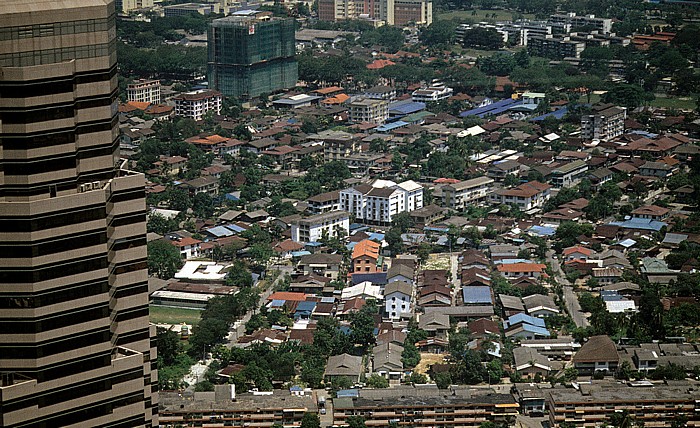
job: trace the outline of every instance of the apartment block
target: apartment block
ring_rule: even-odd
[[[494,181],[492,178],[484,177],[479,177],[473,179],[462,181],[458,183],[446,185],[442,187],[443,201],[443,206],[457,210],[464,210],[470,205],[482,201],[486,199]]]
[[[593,15],[578,15],[574,12],[563,14],[555,14],[550,16],[548,23],[554,27],[559,29],[563,32],[568,33],[577,28],[590,28],[606,34],[612,32],[612,19],[608,18],[600,18]]]
[[[668,385],[656,384],[646,381],[628,383],[604,382],[583,383],[577,388],[552,388],[545,393],[547,407],[551,426],[560,426],[565,422],[577,427],[595,427],[604,426],[613,413],[626,411],[637,422],[643,422],[645,426],[658,427],[672,427],[673,422],[680,416],[687,417],[687,427],[700,427],[700,414],[699,410],[700,394],[697,382],[685,381],[678,381]]]
[[[145,80],[143,79],[127,85],[127,97],[128,101],[137,102],[144,102],[156,104],[161,102],[161,85],[159,80]]]
[[[566,58],[580,58],[581,54],[586,47],[586,42],[572,40],[568,36],[564,37],[552,35],[532,37],[528,42],[528,52],[533,55],[560,60]]]
[[[349,121],[356,123],[362,123],[383,124],[389,117],[389,102],[385,100],[362,97],[358,97],[349,103]]]
[[[237,394],[232,388],[232,384],[216,385],[214,392],[176,393],[163,393],[161,427],[171,428],[183,426],[225,427],[229,426],[270,428],[275,425],[281,425],[292,428],[301,427],[301,421],[305,413],[318,413],[318,405],[312,395],[298,395],[292,394],[288,391],[278,391],[268,394]]]
[[[165,17],[186,16],[195,13],[202,15],[207,15],[219,12],[219,5],[212,3],[209,4],[205,3],[183,3],[185,4],[170,5],[163,8]],[[130,0],[123,0],[126,1]]]
[[[552,186],[535,181],[522,184],[512,189],[501,189],[494,192],[489,195],[490,202],[496,204],[514,204],[521,210],[526,211],[535,208],[541,207],[550,197],[550,190]]]
[[[204,89],[191,92],[185,93],[173,98],[176,104],[175,109],[176,115],[192,118],[197,121],[202,120],[207,113],[211,112],[216,115],[220,114],[222,105],[222,94],[217,91]]]
[[[208,58],[207,73],[210,87],[220,91],[225,95],[241,98],[251,98],[296,86],[298,75],[298,67],[295,57],[295,20],[289,19],[271,18],[268,13],[253,11],[238,11],[227,17],[213,20],[208,31]]]
[[[582,115],[581,118],[581,137],[586,140],[591,140],[608,141],[621,135],[624,133],[624,122],[626,118],[626,109],[608,104],[594,105],[591,109],[591,113]]]
[[[124,13],[126,14],[132,11],[151,8],[154,6],[154,0],[116,0],[116,9],[118,13]]]
[[[332,191],[313,196],[307,199],[308,208],[306,209],[310,212],[314,214],[319,214],[340,209],[339,208],[339,191]]]
[[[411,387],[399,387],[390,389],[374,390],[361,390],[359,396],[355,398],[346,397],[333,399],[333,425],[340,426],[347,424],[347,419],[352,416],[362,416],[368,426],[388,426],[395,423],[401,426],[424,427],[444,427],[477,428],[484,422],[512,422],[517,414],[519,406],[512,395],[495,393],[491,390],[479,390],[466,387],[462,388],[456,387],[450,391],[446,391],[427,388],[423,390]]]
[[[116,8],[113,0],[67,0],[59,2],[0,1],[0,142],[0,373],[0,427],[113,426],[145,427],[158,426],[156,351],[150,344],[155,331],[149,324],[144,175],[120,169],[117,107]]]
[[[586,177],[588,169],[588,166],[584,160],[577,160],[555,168],[552,171],[551,182],[554,188],[568,188],[576,186],[582,179]]]
[[[330,238],[337,237],[341,238],[349,234],[350,215],[344,211],[337,210],[315,215],[304,219],[297,220],[291,224],[291,239],[296,242],[306,243],[311,242],[319,242],[323,237]]]
[[[423,190],[420,185],[410,180],[399,184],[388,181],[379,180],[371,185],[363,184],[340,191],[340,209],[348,212],[354,215],[357,221],[375,224],[389,224],[395,215],[404,212],[409,212],[423,207]]]
[[[335,21],[353,19],[370,19],[380,21],[388,25],[406,25],[410,23],[429,26],[433,21],[432,0],[319,0],[319,20],[330,21]]]

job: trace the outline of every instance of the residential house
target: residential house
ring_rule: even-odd
[[[538,294],[533,294],[522,298],[522,300],[528,314],[539,318],[543,318],[555,315],[559,315],[560,311],[558,307],[551,296]]]
[[[561,363],[552,362],[545,356],[537,352],[537,350],[532,348],[520,346],[513,349],[513,356],[515,364],[515,369],[523,378],[532,379],[539,375],[543,380],[551,373],[561,368]]]
[[[653,220],[662,221],[668,218],[670,211],[668,208],[661,207],[654,205],[644,205],[646,206],[641,206],[631,212],[631,215],[636,218],[649,219]]]
[[[436,337],[445,339],[449,330],[451,328],[449,316],[444,313],[434,312],[431,312],[420,315],[418,322],[419,328],[426,331],[430,337]]]
[[[538,279],[543,275],[546,265],[537,263],[524,263],[510,263],[497,265],[497,270],[504,276],[509,279],[514,278],[526,277]]]
[[[587,340],[573,357],[574,366],[581,375],[591,375],[598,371],[608,374],[613,374],[617,370],[620,359],[615,343],[607,335],[591,336],[588,341]]]
[[[387,282],[402,281],[414,285],[414,276],[415,274],[413,269],[407,265],[402,263],[397,263],[393,260],[391,266],[387,272]]]
[[[410,314],[412,310],[412,303],[413,289],[412,285],[402,281],[395,281],[390,283],[386,284],[384,291],[385,307],[385,311],[389,319],[396,320],[400,318],[404,315]]]
[[[313,274],[333,279],[337,278],[343,258],[341,254],[331,254],[317,253],[302,256],[297,266],[297,270],[301,272],[305,275],[309,275]]]
[[[486,305],[493,305],[494,303],[493,294],[492,289],[488,286],[462,286],[462,298],[464,305],[473,305],[477,306]]]
[[[394,216],[402,212],[410,212],[423,207],[423,190],[420,185],[410,180],[399,184],[382,180],[377,180],[371,185],[363,184],[340,191],[340,208],[354,215],[357,221],[378,224],[390,224]]]
[[[430,285],[428,286],[424,286],[419,289],[418,296],[418,305],[422,307],[431,306],[450,306],[452,302],[452,295],[451,291],[448,287],[441,285]]]
[[[488,170],[486,175],[496,181],[500,182],[504,180],[507,175],[514,175],[518,176],[520,172],[521,164],[514,160],[508,160],[506,161],[498,162],[491,165]]]
[[[601,105],[594,105],[591,109],[591,113],[582,115],[581,118],[581,137],[585,140],[591,140],[608,141],[623,134],[624,132],[624,123],[626,116],[626,109],[606,104]]]
[[[389,103],[387,100],[364,97],[358,97],[348,102],[349,112],[349,121],[355,123],[360,123],[383,124],[389,118]]]
[[[564,261],[576,260],[588,260],[591,256],[593,252],[589,249],[581,246],[572,246],[574,247],[565,248],[563,251]]]
[[[202,241],[191,237],[179,237],[179,236],[169,242],[178,248],[182,257],[186,259],[196,258],[200,255],[201,249],[201,245]]]
[[[572,336],[560,336],[556,338],[524,340],[520,341],[521,346],[531,348],[537,350],[540,354],[544,355],[550,359],[565,360],[569,361],[581,346]]]
[[[354,298],[371,299],[379,300],[383,299],[382,287],[374,284],[370,281],[364,281],[354,285],[344,287],[341,293],[341,300],[349,300]]]
[[[402,360],[402,355],[404,348],[400,345],[391,342],[376,346],[372,349],[372,368],[373,372],[391,381],[398,381],[402,380],[404,372],[404,368]]]
[[[639,171],[642,176],[648,176],[664,178],[670,177],[675,172],[675,168],[664,162],[659,162],[649,161],[640,166]]]
[[[180,186],[188,190],[189,194],[193,196],[199,193],[205,193],[211,196],[216,196],[219,191],[219,180],[214,176],[203,176],[195,179],[182,182]]]
[[[359,242],[353,247],[351,258],[352,260],[352,273],[367,273],[380,272],[383,270],[382,265],[382,260],[379,255],[380,244],[374,241],[367,239]]]
[[[344,353],[345,354],[336,355],[329,357],[324,374],[324,379],[328,382],[332,382],[334,379],[345,378],[349,380],[353,383],[359,382],[361,374],[364,370],[361,356],[355,356]]]
[[[519,313],[525,313],[525,307],[520,297],[507,295],[503,294],[499,294],[499,299],[504,313],[504,317],[508,318]]]

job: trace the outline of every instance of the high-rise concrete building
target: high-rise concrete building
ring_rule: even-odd
[[[157,427],[156,352],[151,346],[154,331],[149,325],[145,224],[144,176],[120,169],[117,100],[115,4],[112,0],[17,0],[0,2],[0,220],[0,427],[58,427],[62,426],[107,427]]]
[[[319,20],[333,21],[364,18],[378,20],[388,25],[405,25],[411,23],[422,25],[429,25],[433,22],[432,0],[319,0],[318,8]]]
[[[242,98],[253,98],[265,93],[269,93],[296,86],[298,75],[298,65],[295,59],[295,20],[272,18],[266,12],[246,11],[239,11],[230,16],[214,20],[210,26],[208,34],[208,75],[209,87],[221,91],[224,95]]]

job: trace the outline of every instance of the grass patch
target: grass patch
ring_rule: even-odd
[[[451,267],[449,255],[439,254],[431,254],[425,264],[424,268],[430,270],[435,270],[442,269],[450,271]]]
[[[197,324],[200,319],[201,311],[196,309],[176,308],[151,305],[150,308],[150,315],[149,317],[151,322],[157,324],[179,324],[184,322],[193,326]]]
[[[690,97],[668,97],[661,95],[657,94],[655,100],[651,102],[652,106],[663,108],[668,108],[688,110],[694,110],[696,107],[696,103],[694,98]]]
[[[457,19],[461,21],[467,20],[471,20],[475,22],[484,21],[490,22],[503,21],[509,21],[513,19],[515,12],[506,10],[489,10],[478,9],[474,10],[462,10],[439,13],[435,20],[448,20]],[[534,15],[530,14],[525,14],[524,19],[534,19]]]

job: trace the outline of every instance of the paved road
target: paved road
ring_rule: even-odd
[[[318,401],[321,397],[325,398],[325,404],[326,414],[319,414],[320,419],[321,427],[329,427],[333,425],[333,406],[332,399],[329,392],[324,389],[316,389],[313,396],[318,404]],[[320,407],[318,412],[321,412]]]
[[[227,347],[230,348],[236,344],[241,336],[245,335],[245,325],[257,310],[257,307],[252,310],[247,312],[240,320],[236,321],[229,331]],[[276,265],[270,268],[275,269],[280,271],[280,275],[264,290],[261,293],[258,307],[273,293],[277,284],[283,280],[286,273],[291,273],[293,269],[291,266],[280,265]]]
[[[461,289],[461,273],[459,269],[459,252],[455,252],[450,254],[450,264],[452,280],[453,285],[452,296],[452,306],[456,306],[456,302],[457,296]]]
[[[582,311],[575,292],[574,292],[572,287],[566,285],[563,289],[563,294],[565,303],[568,311],[577,327],[586,327],[590,325],[588,320]]]

